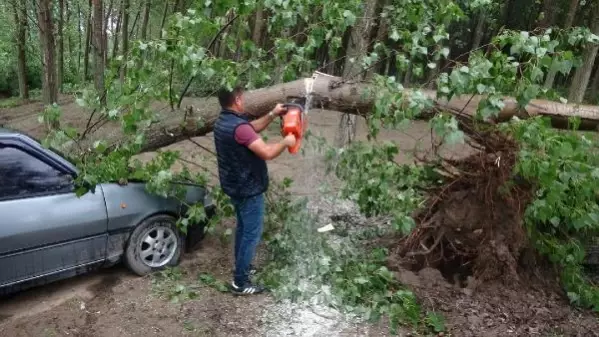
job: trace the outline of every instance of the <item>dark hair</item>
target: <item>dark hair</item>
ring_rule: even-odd
[[[231,106],[234,102],[236,98],[242,94],[243,94],[244,89],[240,86],[236,86],[232,91],[227,89],[228,88],[223,88],[218,92],[218,96],[219,102],[222,108],[226,108]]]

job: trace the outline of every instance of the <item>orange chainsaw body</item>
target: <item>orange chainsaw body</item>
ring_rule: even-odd
[[[298,152],[301,146],[302,139],[307,127],[307,122],[303,107],[298,104],[286,104],[287,111],[282,117],[281,123],[281,127],[282,135],[285,136],[292,134],[296,137],[296,144],[288,149],[290,153],[294,154]]]

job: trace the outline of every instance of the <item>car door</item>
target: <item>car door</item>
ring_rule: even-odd
[[[101,187],[79,198],[74,194],[73,172],[69,172],[55,158],[45,155],[43,151],[22,141],[4,141],[0,140],[0,286],[7,285],[48,275],[103,261],[106,254],[107,232],[107,214]]]

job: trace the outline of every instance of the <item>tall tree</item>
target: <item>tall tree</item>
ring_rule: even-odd
[[[343,73],[343,78],[358,80],[363,79],[366,75],[362,68],[362,61],[368,51],[370,42],[371,32],[375,24],[375,13],[377,6],[377,0],[365,0],[363,13],[355,26],[351,27],[351,34],[345,61]],[[357,125],[357,118],[355,115],[343,114],[339,124],[337,146],[343,146],[351,142],[355,137]]]
[[[104,39],[105,35],[103,21],[103,4],[102,0],[93,0],[93,45],[94,49],[95,79],[95,86],[97,91],[100,96],[101,105],[105,105],[106,101],[105,92],[104,76],[105,64],[105,46]]]
[[[566,29],[572,27],[576,14],[578,7],[579,0],[571,0],[567,15],[564,24],[563,28]],[[544,84],[544,88],[549,89],[553,87],[557,73],[557,68],[553,66],[549,71],[546,76]]]
[[[162,18],[160,26],[159,35],[160,38],[164,37],[163,36],[163,31],[166,21],[167,13],[168,15],[169,2],[168,0],[164,0],[164,6]]]
[[[141,40],[145,40],[147,39],[148,29],[148,25],[150,17],[151,5],[150,0],[145,0],[144,3],[144,11],[141,29]]]
[[[264,23],[263,14],[264,12],[262,3],[258,3],[255,16],[254,23],[252,31],[252,40],[256,46],[260,47],[261,45],[262,35],[262,31]]]
[[[113,31],[114,38],[113,45],[112,58],[116,58],[118,54],[119,50],[119,40],[121,29],[122,21],[122,17],[123,11],[119,11],[117,17],[116,26],[114,30]]]
[[[475,50],[479,48],[482,42],[485,33],[484,28],[486,20],[486,13],[485,9],[482,5],[481,7],[477,8],[476,27],[473,33],[474,35],[471,46],[471,50]]]
[[[570,4],[569,9],[567,13],[564,25],[564,28],[568,28],[572,26],[576,15],[579,3],[579,0],[570,0]]]
[[[40,45],[43,56],[43,69],[42,86],[43,100],[44,104],[52,104],[56,102],[58,95],[56,77],[56,59],[52,11],[52,0],[40,0],[38,4],[38,14]]]
[[[129,33],[128,28],[129,24],[129,4],[130,4],[129,0],[122,0],[122,53],[126,56],[128,52]],[[124,83],[126,75],[127,70],[126,66],[126,62],[124,62],[121,68],[120,79],[122,84]]]
[[[63,88],[64,72],[64,18],[65,4],[65,0],[59,0],[59,10],[58,29],[58,33],[57,35],[59,40],[58,47],[58,54],[57,77],[57,83],[58,89],[61,93]]]
[[[586,47],[582,57],[583,62],[582,66],[576,69],[569,91],[568,100],[574,103],[580,103],[584,98],[597,54],[599,48],[599,44],[593,44]],[[590,28],[593,34],[599,35],[599,4],[595,4],[594,12],[591,18],[591,24]]]
[[[92,17],[93,7],[92,0],[88,0],[88,11],[86,27],[86,38],[85,42],[84,61],[84,73],[83,82],[87,81],[89,77],[89,62],[91,49],[92,31],[93,30],[92,23]]]
[[[16,26],[15,32],[16,32],[15,40],[17,48],[17,65],[18,71],[19,95],[21,99],[29,99],[29,93],[27,81],[26,47],[27,28],[28,24],[26,3],[20,3],[15,0],[12,4],[14,12],[14,19]]]
[[[544,0],[543,2],[542,13],[539,21],[538,26],[542,28],[546,28],[551,26],[555,24],[558,9],[559,11],[558,0]]]

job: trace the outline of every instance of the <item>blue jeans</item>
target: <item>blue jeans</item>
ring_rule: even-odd
[[[249,198],[231,198],[236,211],[237,221],[237,227],[235,237],[235,246],[234,250],[235,258],[235,264],[234,281],[236,285],[241,286],[249,281],[249,269],[262,235],[265,206],[264,194],[260,194]]]

